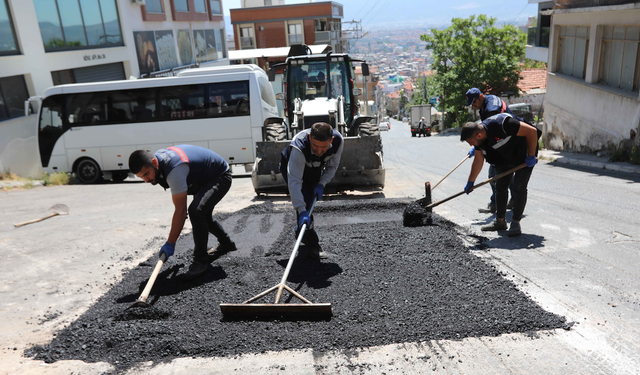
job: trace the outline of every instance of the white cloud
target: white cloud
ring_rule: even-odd
[[[471,2],[473,3],[468,3],[460,6],[454,7],[452,7],[452,9],[461,10],[465,10],[477,8],[481,7],[481,5],[476,3]]]

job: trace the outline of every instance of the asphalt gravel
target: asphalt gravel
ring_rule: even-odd
[[[52,342],[27,349],[24,354],[49,363],[61,360],[81,360],[87,362],[109,362],[120,372],[147,361],[158,363],[182,357],[234,356],[238,354],[309,348],[318,353],[397,343],[498,335],[517,332],[533,333],[567,326],[564,317],[547,312],[520,291],[494,267],[473,254],[463,243],[454,224],[433,213],[433,225],[417,227],[403,227],[403,214],[408,202],[400,200],[320,201],[314,211],[323,249],[332,254],[329,259],[321,261],[310,259],[302,249],[288,277],[288,285],[313,302],[332,304],[333,318],[321,321],[232,321],[224,320],[219,307],[219,303],[239,303],[278,283],[283,273],[295,240],[293,230],[295,215],[290,206],[267,203],[252,206],[232,214],[218,215],[223,224],[234,222],[234,237],[244,236],[245,250],[227,254],[215,260],[204,276],[192,281],[180,279],[191,261],[191,250],[179,249],[159,275],[149,298],[153,307],[141,312],[136,309],[126,310],[142,291],[156,261],[155,256],[126,273],[123,279],[74,322],[57,333]],[[260,237],[275,227],[283,228],[267,249]],[[255,216],[260,220],[256,231],[243,231],[242,223]]]

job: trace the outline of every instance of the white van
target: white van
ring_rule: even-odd
[[[191,144],[211,149],[222,156],[231,165],[243,165],[249,173],[255,161],[255,142],[263,140],[265,123],[283,120],[278,117],[276,99],[266,73],[256,65],[239,65],[185,70],[175,77],[63,85],[50,88],[39,99],[38,136],[40,156],[44,172],[74,172],[82,183],[92,183],[103,179],[124,180],[128,175],[128,159],[133,150],[144,149],[152,151],[178,144]]]

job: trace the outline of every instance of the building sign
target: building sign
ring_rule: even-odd
[[[170,69],[179,65],[178,63],[173,32],[172,30],[167,30],[165,31],[155,31],[156,44],[158,59],[159,66],[160,70]]]
[[[84,55],[83,57],[84,61],[100,60],[105,59],[106,59],[106,55],[104,54],[92,54],[90,55]]]
[[[342,16],[341,8],[339,6],[333,5],[332,6],[332,14],[334,17],[338,17]]]

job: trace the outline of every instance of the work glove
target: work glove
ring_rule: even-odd
[[[474,182],[472,181],[468,181],[464,188],[465,193],[468,194],[469,194],[471,189],[473,188],[474,184]]]
[[[532,167],[536,165],[537,164],[537,160],[535,156],[528,156],[525,158],[525,162],[527,166],[528,167]]]
[[[471,158],[475,156],[475,146],[472,146],[472,147],[468,153],[468,157]]]
[[[321,199],[323,195],[324,185],[323,185],[319,183],[314,189],[314,194],[317,198],[317,200],[321,200]]]
[[[167,241],[162,247],[160,251],[159,256],[161,256],[163,252],[164,254],[165,252],[166,258],[168,261],[169,257],[173,255],[175,250],[175,244],[171,243]]]
[[[307,229],[310,225],[311,220],[309,215],[308,215],[307,211],[302,211],[304,212],[300,213],[298,220],[298,230],[300,230],[301,229],[303,224],[307,224]]]

